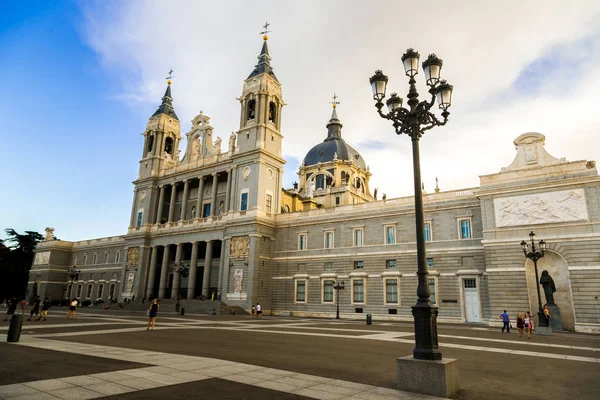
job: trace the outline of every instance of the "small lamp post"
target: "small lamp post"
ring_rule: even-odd
[[[184,264],[184,263],[179,262],[181,263],[175,263],[174,266],[174,271],[180,275],[182,277],[187,277],[189,274],[189,266]],[[178,293],[177,299],[177,303],[179,303],[179,297],[181,297],[181,286],[179,289],[180,293]]]
[[[339,310],[339,291],[345,289],[345,282],[343,281],[334,281],[333,284],[333,288],[336,292],[336,319],[340,319]]]
[[[534,232],[532,230],[529,235],[531,242],[530,246],[526,241],[522,241],[521,244],[522,249],[526,257],[527,258],[532,260],[534,264],[536,283],[538,302],[539,309],[538,312],[538,326],[548,326],[549,322],[545,316],[542,306],[537,262],[539,259],[544,257],[544,253],[546,248],[546,244],[544,240],[539,240],[537,248],[534,240],[535,236]]]
[[[407,95],[407,107],[402,107],[403,101],[396,93],[392,93],[387,102],[388,113],[383,112],[388,77],[379,70],[370,78],[376,107],[379,114],[382,118],[390,120],[398,135],[405,133],[411,138],[412,146],[414,180],[417,253],[417,266],[418,284],[417,293],[418,299],[416,305],[412,306],[412,311],[414,318],[415,340],[415,347],[413,351],[413,358],[421,360],[442,360],[442,354],[438,347],[437,322],[438,308],[431,304],[428,283],[428,273],[426,263],[426,253],[424,235],[424,225],[422,187],[420,164],[419,141],[424,132],[437,126],[444,126],[448,119],[453,86],[440,79],[440,74],[443,62],[435,54],[431,54],[422,64],[430,96],[429,100],[419,101],[415,77],[418,72],[419,62],[419,53],[412,49],[408,49],[402,57],[405,73],[409,78],[409,91]],[[439,119],[430,111],[435,103],[436,98],[443,120]]]
[[[81,271],[74,266],[67,270],[68,276],[70,280],[70,286],[69,293],[72,293],[72,289],[74,281],[77,281]]]

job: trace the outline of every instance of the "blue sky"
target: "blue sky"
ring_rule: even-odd
[[[216,135],[226,138],[237,129],[242,81],[252,70],[262,43],[259,33],[266,17],[272,23],[269,44],[273,67],[282,85],[287,106],[283,112],[284,185],[290,188],[301,160],[311,147],[325,139],[332,92],[339,94],[338,114],[344,125],[342,136],[363,155],[373,174],[370,185],[389,198],[413,194],[409,138],[395,136],[391,126],[376,115],[367,80],[377,68],[390,75],[389,91],[407,93],[400,58],[405,48],[414,47],[424,56],[435,51],[445,62],[441,73],[455,88],[449,124],[426,133],[421,142],[422,172],[426,190],[432,190],[437,175],[443,191],[478,186],[478,175],[496,173],[514,158],[512,140],[524,132],[537,131],[546,135],[546,148],[552,155],[570,160],[598,159],[600,115],[596,108],[600,82],[600,6],[592,0],[569,4],[559,1],[521,3],[517,5],[489,4],[484,8],[476,0],[454,4],[438,3],[436,14],[423,4],[405,4],[391,0],[373,0],[390,11],[376,19],[369,18],[373,4],[356,0],[231,2],[179,1],[168,7],[160,0],[130,1],[26,1],[6,3],[0,28],[0,160],[3,166],[3,194],[0,199],[0,228],[41,231],[51,225],[60,239],[75,240],[125,234],[130,218],[133,184],[141,154],[142,132],[164,93],[166,72],[173,67],[176,76],[173,86],[174,106],[182,122],[182,137],[199,110],[210,116]],[[414,15],[399,26],[396,15]],[[424,29],[423,20],[438,29]]]

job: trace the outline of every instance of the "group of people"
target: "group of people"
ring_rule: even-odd
[[[251,314],[252,318],[261,319],[262,311],[262,307],[259,302],[258,304],[257,302],[256,307],[253,303],[251,310]]]
[[[527,311],[523,315],[519,312],[517,313],[516,322],[517,329],[519,330],[519,337],[523,337],[526,332],[528,339],[531,339],[532,331],[535,330],[534,322],[534,318],[537,314]],[[501,330],[504,334],[505,328],[508,334],[512,326],[510,318],[506,310],[499,316],[503,321],[503,326]],[[543,308],[545,320],[549,321],[551,316],[548,309],[545,304]]]
[[[30,322],[35,314],[35,321],[41,320],[46,321],[49,308],[50,308],[50,302],[47,296],[44,298],[43,303],[39,296],[35,296],[28,320]],[[14,296],[8,300],[6,304],[8,309],[4,320],[2,321],[7,321],[16,311],[18,305],[21,304],[21,310],[24,315],[27,302],[24,300],[19,301]]]

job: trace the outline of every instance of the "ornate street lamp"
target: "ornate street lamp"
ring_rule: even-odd
[[[389,111],[384,114],[383,109],[388,77],[379,70],[370,78],[376,107],[380,116],[391,121],[397,134],[405,133],[411,138],[412,144],[415,199],[415,210],[418,268],[417,273],[418,277],[417,302],[411,309],[414,317],[415,337],[415,347],[412,354],[415,359],[428,360],[442,360],[442,355],[438,347],[437,322],[438,307],[431,305],[427,277],[426,256],[424,234],[424,226],[421,173],[420,168],[419,141],[424,132],[437,126],[444,126],[448,119],[453,87],[439,77],[443,62],[432,53],[422,65],[431,98],[427,101],[419,101],[414,77],[418,73],[419,53],[409,48],[402,57],[405,72],[409,79],[410,88],[407,97],[407,107],[402,107],[402,99],[394,92],[386,102]],[[439,119],[430,111],[436,100],[436,96],[443,120]]]
[[[339,282],[334,281],[333,284],[333,288],[336,292],[336,319],[340,319],[339,310],[339,291],[345,289],[345,282],[343,281]]]
[[[185,265],[184,263],[175,263],[174,265],[174,269],[175,273],[177,273],[182,277],[187,277],[189,274],[189,265]],[[181,287],[179,287],[179,293],[177,297],[176,310],[177,311],[179,311],[179,297],[183,297],[181,291]]]
[[[72,289],[74,281],[77,281],[80,273],[81,271],[74,266],[67,270],[68,276],[70,280],[70,286],[69,293],[72,294]]]
[[[539,277],[538,273],[537,262],[539,259],[544,257],[544,253],[546,248],[546,244],[544,240],[540,240],[537,249],[534,241],[535,235],[532,230],[529,235],[531,242],[530,247],[527,242],[523,241],[521,242],[521,246],[524,253],[527,258],[532,260],[534,264],[538,302],[539,309],[538,312],[538,326],[548,326],[549,322],[545,316],[542,306],[540,290]]]

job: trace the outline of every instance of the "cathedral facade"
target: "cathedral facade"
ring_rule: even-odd
[[[113,299],[160,297],[166,299],[207,297],[247,309],[259,302],[267,314],[332,317],[338,304],[343,319],[369,313],[380,319],[412,320],[411,307],[416,302],[417,260],[413,197],[379,199],[369,185],[371,171],[362,156],[342,138],[342,123],[334,106],[323,140],[308,152],[298,171],[299,182],[291,189],[282,188],[283,169],[281,119],[284,102],[281,86],[272,69],[266,35],[256,66],[244,83],[240,100],[240,127],[225,142],[214,136],[209,117],[202,112],[193,119],[184,153],[180,152],[181,125],[174,108],[170,80],[161,104],[147,123],[129,224],[126,235],[72,242],[53,239],[52,229],[48,228],[46,240],[39,244],[30,274],[29,292],[54,298]],[[425,233],[431,302],[439,308],[439,321],[496,324],[505,308],[511,314],[538,310],[537,283],[532,262],[526,259],[519,243],[533,231],[548,244],[543,258],[538,261],[539,272],[548,271],[555,283],[554,301],[560,307],[562,328],[571,331],[600,332],[600,181],[594,161],[568,161],[552,157],[544,149],[545,137],[538,133],[526,133],[515,139],[516,156],[512,163],[495,174],[480,176],[480,187],[424,194]],[[69,273],[71,266],[81,271],[75,280]],[[343,281],[345,290],[334,290]]]

